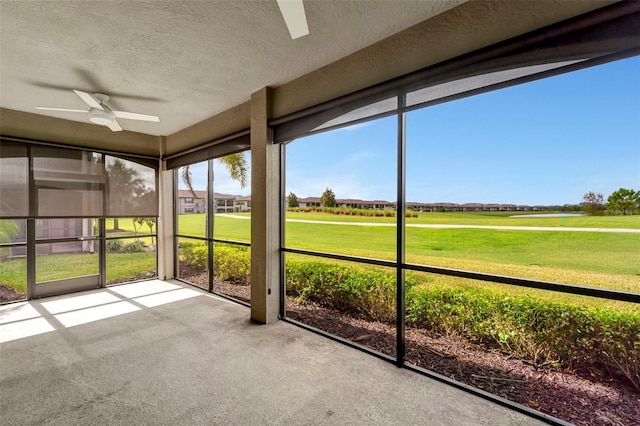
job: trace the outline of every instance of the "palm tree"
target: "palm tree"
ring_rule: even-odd
[[[248,165],[243,153],[239,153],[231,154],[217,159],[226,167],[232,179],[238,181],[240,184],[241,188],[246,188],[248,177]],[[182,179],[183,181],[195,198],[198,198],[193,187],[192,176],[190,165],[185,165],[182,170]]]

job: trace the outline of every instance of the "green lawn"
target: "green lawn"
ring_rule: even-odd
[[[499,230],[485,229],[448,229],[406,228],[407,260],[420,264],[420,258],[437,259],[450,259],[453,263],[468,260],[499,264],[557,268],[613,274],[640,276],[640,235],[631,233],[615,233]],[[286,245],[289,247],[393,260],[395,256],[396,227],[376,227],[288,222],[286,226]],[[215,237],[250,242],[250,220],[217,216]],[[181,229],[189,228],[196,229],[198,220],[191,217],[201,215],[185,215],[181,218]],[[192,231],[191,235],[199,235],[198,231]]]
[[[115,230],[114,219],[106,219],[105,224],[106,234],[107,238],[122,238],[123,245],[136,240],[140,240],[143,244],[147,246],[155,244],[155,237],[136,237],[136,233],[134,229],[132,218],[120,218],[118,221],[118,230]],[[152,234],[156,232],[156,228],[154,224],[152,232],[146,224],[138,227],[138,235]]]
[[[124,231],[129,235],[134,235],[134,229],[133,222],[132,218],[118,218],[118,230],[115,230],[115,220],[112,218],[105,220],[105,227],[107,234],[115,232],[120,232]],[[138,225],[138,234],[148,234],[156,232],[155,222],[152,231],[146,224]]]
[[[640,292],[640,235],[631,233],[618,233],[494,230],[489,229],[448,229],[406,228],[406,256],[407,262],[573,284],[617,289],[636,292]],[[395,259],[396,227],[372,227],[288,222],[286,226],[287,247],[391,260]],[[216,237],[233,240],[250,241],[250,220],[216,216]],[[478,214],[479,218],[468,218],[476,214],[434,213],[443,220],[447,218],[454,224],[453,219],[460,217],[464,220],[473,219],[481,225],[492,224],[491,220],[529,220],[524,218],[505,218],[503,214]],[[297,218],[320,218],[324,220],[353,220],[388,219],[299,213],[291,215]],[[204,215],[185,215],[180,217],[182,229],[192,229],[193,236],[201,232],[196,226],[204,220],[196,217]],[[622,217],[622,222],[610,221],[611,227],[626,227],[639,219],[635,217]],[[618,217],[580,218],[601,220],[600,227],[609,219],[621,219]],[[541,226],[530,222],[528,226]]]
[[[406,224],[448,224],[494,226],[534,226],[567,227],[608,228],[621,228],[640,229],[640,216],[589,216],[567,217],[516,217],[535,213],[533,212],[481,212],[475,213],[463,212],[436,213],[418,213],[418,218],[406,218]],[[321,213],[287,212],[287,218],[296,219],[326,221],[382,223],[396,223],[396,217],[372,217],[350,216]]]
[[[609,273],[640,275],[640,236],[635,234],[567,232],[525,231],[474,229],[424,229],[408,228],[406,232],[406,253],[408,258],[417,259],[421,257],[477,260],[494,263],[559,267]],[[351,227],[302,223],[287,223],[286,240],[288,247],[395,260],[396,240],[396,228],[366,227]]]
[[[94,275],[98,273],[98,261],[97,254],[57,254],[46,256],[38,256],[36,264],[36,281],[41,282],[60,279],[75,276]],[[107,253],[107,282],[110,282],[136,276],[143,273],[155,271],[156,258],[154,252],[143,252],[139,253]],[[26,292],[26,259],[16,259],[14,260],[0,262],[0,284],[8,285],[21,292]]]

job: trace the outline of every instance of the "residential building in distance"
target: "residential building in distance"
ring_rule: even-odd
[[[205,213],[207,206],[207,195],[206,191],[200,190],[191,191],[182,189],[178,191],[178,214],[190,214]],[[251,207],[251,197],[227,194],[214,193],[215,213],[229,213],[250,211]]]
[[[424,212],[471,212],[524,211],[540,211],[554,208],[558,206],[542,206],[538,205],[534,206],[509,204],[483,203],[466,203],[462,204],[447,202],[426,203],[420,202],[407,202],[405,207],[409,210]],[[341,199],[336,199],[336,207],[379,210],[390,209],[396,210],[396,203],[382,200]],[[298,199],[299,208],[317,207],[321,207],[321,197],[307,197]],[[284,205],[288,205],[287,199]]]

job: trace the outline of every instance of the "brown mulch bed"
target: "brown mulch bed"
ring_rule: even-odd
[[[640,425],[640,394],[622,383],[593,381],[565,372],[555,371],[548,367],[541,368],[498,351],[470,344],[460,339],[434,335],[423,329],[406,328],[406,361],[410,363],[548,414],[577,425]],[[325,308],[312,303],[295,304],[295,299],[287,297],[287,317],[349,340],[391,356],[395,356],[395,325],[361,320],[339,311]]]
[[[125,277],[108,281],[107,284],[108,286],[111,285],[139,281],[144,280],[148,280],[157,276],[156,272],[149,271],[147,272],[141,273],[135,276]]]
[[[26,293],[20,292],[17,291],[8,285],[0,284],[0,302],[9,302],[22,300],[26,300]]]
[[[251,289],[250,285],[240,285],[219,279],[220,278],[214,276],[214,291],[234,298],[245,302],[249,302]],[[179,277],[202,289],[208,290],[208,277],[206,271],[202,271],[200,267],[195,267],[184,262],[180,262],[179,269]]]
[[[588,374],[574,374],[554,370],[550,366],[539,367],[496,350],[474,345],[451,336],[440,336],[423,329],[406,328],[406,361],[412,364],[448,377],[577,425],[601,426],[610,425],[640,425],[640,394],[624,383],[611,381],[606,383],[594,376],[590,380]],[[391,356],[395,358],[395,325],[355,318],[343,312],[322,307],[308,302],[297,304],[294,298],[286,297],[287,317]],[[216,278],[214,280],[214,290],[244,301],[250,301],[250,285],[235,285]],[[208,288],[206,273],[186,265],[180,265],[180,277],[204,289]]]

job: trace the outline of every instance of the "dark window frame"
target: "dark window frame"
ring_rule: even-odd
[[[398,117],[397,211],[406,211],[405,188],[406,133],[404,129],[407,112],[503,88],[640,55],[640,2],[621,2],[462,56],[312,107],[269,121],[269,125],[273,130],[273,144],[280,144],[281,153],[280,204],[280,317],[284,320],[394,363],[399,367],[408,368],[549,423],[565,424],[556,418],[405,362],[405,302],[404,273],[408,270],[468,278],[505,284],[635,303],[640,303],[640,293],[627,292],[552,282],[407,263],[404,256],[404,215],[397,215],[396,260],[390,261],[291,248],[285,245],[286,144],[296,139],[394,115]],[[396,317],[396,358],[390,357],[358,344],[298,322],[287,317],[285,309],[285,258],[287,253],[298,254],[395,268],[397,272]],[[415,91],[464,78],[529,63],[555,59],[582,59],[570,64],[464,91],[408,106],[406,102],[407,94]],[[386,110],[330,126],[324,124],[350,112],[392,97],[397,98],[397,108],[391,111]]]

